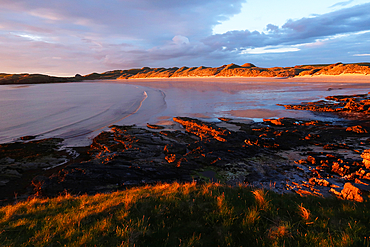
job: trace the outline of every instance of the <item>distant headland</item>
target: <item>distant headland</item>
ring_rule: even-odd
[[[286,77],[300,77],[304,76],[337,75],[353,74],[360,75],[370,75],[370,63],[357,63],[345,64],[341,63],[331,64],[299,65],[292,67],[278,67],[264,68],[258,67],[250,63],[246,63],[242,65],[237,65],[232,63],[218,67],[207,67],[203,66],[197,67],[188,67],[156,68],[144,67],[140,69],[117,70],[109,71],[102,73],[92,73],[84,76],[77,74],[73,77],[57,77],[39,74],[10,74],[0,73],[0,84],[25,84],[46,83],[69,82],[74,82],[87,80],[114,79],[132,79],[155,78],[175,78],[198,77],[277,77],[281,78]]]

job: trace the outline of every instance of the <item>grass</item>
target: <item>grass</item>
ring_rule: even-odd
[[[358,203],[333,199],[325,199],[314,197],[302,197],[291,195],[280,195],[259,189],[248,188],[244,186],[232,187],[209,183],[203,184],[189,183],[183,184],[173,183],[133,188],[119,192],[90,196],[86,195],[75,197],[68,194],[49,199],[33,199],[0,208],[0,246],[7,246],[370,246],[370,202]]]

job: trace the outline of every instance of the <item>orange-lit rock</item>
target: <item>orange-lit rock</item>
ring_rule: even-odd
[[[176,155],[174,154],[170,154],[166,156],[165,155],[165,159],[166,159],[168,163],[172,163],[176,161]]]
[[[203,140],[205,138],[213,138],[221,142],[226,142],[226,141],[225,137],[231,133],[225,128],[222,128],[210,125],[208,125],[199,121],[198,120],[184,117],[174,117],[173,120],[178,123],[184,126],[186,130],[187,131],[194,134],[198,136]]]
[[[274,119],[263,119],[264,122],[269,122],[271,124],[279,126],[293,126],[295,124],[296,120],[291,118],[287,118],[283,117],[284,118]]]
[[[310,156],[308,156],[307,159],[307,161],[313,165],[317,164],[316,163],[316,159],[314,157]]]
[[[370,169],[370,149],[366,149],[368,150],[364,150],[364,151],[361,155],[361,156],[363,159],[363,164],[367,167],[365,168]]]
[[[350,183],[345,183],[343,190],[341,192],[341,197],[346,200],[351,200],[359,202],[363,202],[364,200],[362,196],[362,192],[356,187]]]
[[[309,179],[309,183],[312,185],[316,185],[328,187],[330,185],[330,181],[329,183],[328,181],[324,179],[321,179],[314,177]]]
[[[346,131],[351,131],[357,133],[362,133],[360,134],[364,133],[368,133],[369,132],[360,125],[356,125],[358,126],[352,126],[347,128]]]

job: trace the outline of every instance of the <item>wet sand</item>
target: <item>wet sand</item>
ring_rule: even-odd
[[[173,78],[159,78],[137,79],[109,80],[90,81],[93,82],[100,82],[119,83],[144,86],[160,89],[172,89],[174,88],[186,90],[194,90],[199,92],[212,91],[219,91],[232,94],[239,91],[250,90],[283,90],[299,91],[303,90],[308,91],[316,90],[325,91],[338,90],[365,89],[370,90],[370,75],[347,75],[327,76],[323,75],[321,76],[305,76],[288,78],[268,77],[195,77]]]
[[[108,81],[114,83],[121,83],[149,87],[161,90],[166,94],[167,109],[160,114],[150,119],[151,123],[159,123],[165,120],[169,120],[174,116],[187,116],[197,118],[208,121],[217,121],[217,117],[227,117],[243,119],[252,119],[256,121],[262,121],[263,118],[282,117],[290,117],[307,119],[317,117],[312,112],[292,111],[285,110],[283,107],[276,106],[277,103],[283,104],[304,102],[318,100],[330,95],[345,94],[367,93],[370,89],[370,76],[358,75],[342,75],[340,76],[309,76],[289,78],[281,78],[259,77],[254,78],[236,77],[231,77],[227,78],[217,77],[167,78],[145,79],[133,79]],[[322,118],[332,119],[324,114],[320,114]]]

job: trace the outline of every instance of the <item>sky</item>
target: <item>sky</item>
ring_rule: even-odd
[[[312,0],[308,1],[296,0],[155,0],[0,0],[0,73],[39,73],[60,76],[73,76],[78,73],[83,75],[95,72],[101,73],[109,70],[149,67],[160,67],[205,66],[216,67],[231,63],[239,64],[252,63],[259,67],[292,66],[306,64],[370,62],[370,1],[360,0]]]

